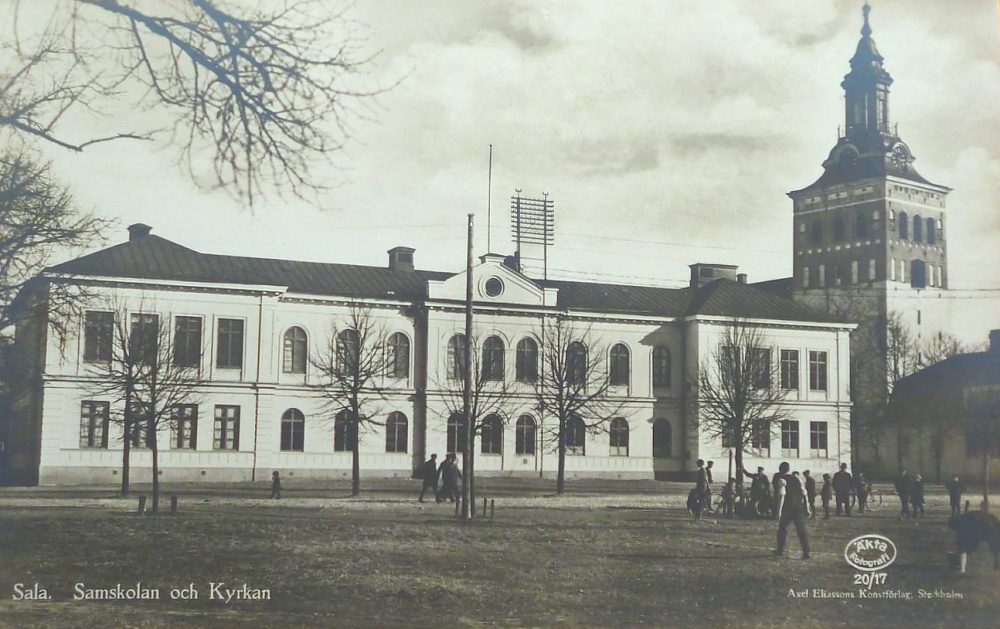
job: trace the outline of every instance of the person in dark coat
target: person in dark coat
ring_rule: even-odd
[[[864,513],[868,506],[867,503],[870,492],[870,485],[862,474],[858,473],[856,480],[856,485],[855,489],[858,502],[858,513]]]
[[[273,471],[272,478],[271,499],[280,499],[281,486],[280,475],[278,471]]]
[[[458,482],[462,477],[461,472],[457,465],[457,456],[453,453],[448,453],[441,465],[438,472],[441,480],[441,487],[437,494],[437,502],[441,502],[446,499],[453,503],[458,499],[459,495]]]
[[[810,515],[810,511],[806,493],[798,477],[788,473],[790,467],[787,462],[782,462],[779,467],[779,478],[775,485],[783,489],[781,501],[777,508],[780,513],[777,537],[777,547],[773,554],[780,556],[784,554],[787,535],[787,528],[790,524],[794,524],[802,550],[802,558],[807,560],[810,556],[809,540],[805,520]]]
[[[777,519],[780,513],[779,492],[781,488],[781,481],[783,476],[780,470],[773,475],[771,481],[772,509],[772,518]]]
[[[901,501],[901,508],[900,519],[910,519],[910,511],[909,507],[910,503],[911,483],[906,470],[904,469],[897,478],[895,482],[895,490]]]
[[[830,519],[830,503],[833,498],[833,489],[830,474],[826,473],[823,476],[824,484],[821,491],[822,502],[825,514],[824,519]]]
[[[924,483],[921,475],[917,473],[911,485],[911,491],[910,500],[912,507],[912,514],[914,518],[922,518],[925,514],[924,506],[925,502],[924,495]]]
[[[816,483],[815,479],[811,475],[810,470],[805,470],[803,473],[806,493],[809,503],[812,518],[815,518],[815,503],[817,494]]]
[[[956,543],[959,553],[959,571],[965,573],[968,553],[975,552],[983,542],[989,543],[993,554],[995,570],[1000,570],[1000,520],[996,516],[984,511],[974,511],[952,516],[949,521],[948,527],[956,531]]]
[[[951,515],[957,515],[961,514],[961,506],[962,496],[965,490],[965,485],[961,483],[958,476],[955,476],[952,481],[946,484],[950,499]]]
[[[752,479],[750,491],[750,496],[751,512],[761,515],[771,513],[771,501],[768,481],[763,467],[757,467],[757,474],[752,474],[745,470],[742,470],[744,475]]]
[[[712,489],[713,479],[712,470],[714,463],[714,461],[709,460],[706,465],[705,470],[707,476],[707,480],[705,500],[705,511],[711,514],[714,512],[713,501],[713,494]]]
[[[854,485],[852,475],[847,472],[847,464],[843,462],[840,466],[840,471],[833,475],[832,485],[836,498],[836,514],[840,515],[845,512],[847,517],[851,517],[850,493]]]
[[[424,501],[424,495],[429,489],[433,495],[437,496],[438,476],[438,469],[436,459],[437,454],[432,454],[429,460],[424,463],[419,470],[419,476],[422,480],[422,488],[418,499],[419,503]]]

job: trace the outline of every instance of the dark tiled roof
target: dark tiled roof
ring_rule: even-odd
[[[334,264],[203,254],[154,235],[150,235],[111,247],[86,256],[46,269],[50,272],[66,274],[257,285],[287,286],[290,291],[308,294],[368,297],[384,297],[392,295],[402,298],[422,297],[425,293],[426,280],[450,278],[450,273],[422,271],[395,271],[387,268],[340,264]]]
[[[392,296],[402,299],[420,299],[425,297],[427,280],[442,280],[452,277],[451,273],[427,271],[396,271],[381,267],[306,262],[204,254],[150,234],[47,269],[47,272],[73,275],[275,286],[287,287],[293,293],[376,298]],[[558,288],[558,306],[570,310],[677,317],[697,314],[798,321],[835,322],[830,316],[791,300],[748,285],[719,279],[696,289],[684,288],[677,289],[556,280],[534,280],[539,286]]]
[[[882,155],[870,156],[858,160],[848,167],[838,162],[829,165],[819,179],[807,187],[795,192],[820,188],[825,188],[839,184],[848,183],[870,178],[883,178],[887,176],[894,176],[927,185],[942,187],[929,181],[920,175],[911,164],[904,168],[893,165],[887,165],[885,159]]]
[[[895,385],[894,395],[911,395],[925,393],[931,389],[944,389],[953,391],[970,386],[1000,386],[1000,354],[988,351],[956,355],[929,366],[902,379]]]

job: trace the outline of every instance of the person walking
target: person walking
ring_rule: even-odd
[[[964,484],[960,482],[959,477],[955,476],[952,481],[946,484],[950,500],[951,515],[960,515],[961,513],[962,496],[965,490]]]
[[[417,502],[423,502],[425,493],[429,490],[436,498],[437,490],[438,469],[436,461],[437,454],[432,454],[430,458],[418,470],[419,476],[422,480],[422,488]]]
[[[850,473],[847,472],[847,463],[841,463],[840,467],[840,471],[833,475],[832,485],[836,496],[836,515],[841,515],[845,512],[847,517],[851,517],[850,493],[853,487],[853,479]]]
[[[705,511],[710,514],[714,513],[713,500],[713,494],[712,490],[713,480],[712,469],[715,462],[711,460],[707,462],[705,470],[707,477],[707,482],[705,500]]]
[[[443,502],[446,498],[452,503],[456,502],[459,496],[458,483],[462,476],[457,464],[457,456],[453,453],[448,453],[441,465],[438,472],[441,480],[441,487],[437,494],[437,502]]]
[[[783,557],[787,535],[788,524],[794,524],[802,551],[802,559],[810,559],[810,550],[808,534],[805,522],[805,518],[810,515],[810,511],[806,493],[800,480],[793,475],[788,473],[790,467],[787,462],[782,462],[779,467],[780,481],[779,485],[783,486],[782,498],[778,508],[780,512],[779,523],[777,534],[777,547],[773,554]]]
[[[772,477],[770,487],[771,487],[772,503],[771,501],[772,516],[775,520],[779,518],[779,511],[780,505],[778,501],[779,499],[779,486],[781,483],[782,474],[779,469]]]
[[[911,485],[911,494],[910,499],[912,507],[912,514],[914,518],[923,518],[925,514],[924,506],[925,502],[924,495],[924,483],[921,475],[917,473]]]
[[[815,503],[817,494],[816,483],[815,479],[811,475],[810,469],[803,472],[806,493],[809,503],[812,518],[815,518]]]
[[[910,504],[911,482],[904,468],[895,481],[895,490],[901,501],[901,508],[900,519],[908,519],[911,517],[909,508]]]
[[[270,499],[280,499],[281,486],[280,475],[276,469],[272,474],[272,483]]]
[[[694,512],[695,521],[701,521],[701,517],[705,508],[709,483],[709,472],[705,467],[705,463],[703,459],[697,459],[696,464],[698,469],[697,472],[695,492],[696,492],[695,498],[696,508]]]
[[[824,484],[821,491],[822,502],[825,514],[824,519],[830,519],[830,503],[833,498],[833,489],[830,474],[826,473],[823,476]]]

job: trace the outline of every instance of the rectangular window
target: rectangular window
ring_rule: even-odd
[[[224,368],[243,369],[244,324],[242,319],[219,319],[218,328],[217,367]]]
[[[183,316],[176,316],[175,321],[174,346],[174,364],[183,367],[199,367],[201,358],[202,336],[202,321],[201,317]]]
[[[218,405],[215,408],[213,444],[214,450],[239,450],[240,422],[240,406]]]
[[[751,367],[754,386],[759,389],[768,389],[771,385],[771,353],[770,349],[764,348],[749,348],[749,354],[748,359]]]
[[[899,281],[905,283],[906,281],[906,260],[899,260]]]
[[[787,350],[783,349],[781,352],[781,388],[787,390],[799,390],[799,350]]]
[[[798,458],[799,454],[799,425],[797,421],[790,421],[786,420],[781,422],[781,433],[782,455],[784,457]]]
[[[83,401],[81,405],[81,415],[80,448],[107,448],[108,444],[109,408],[109,402]]]
[[[841,286],[842,282],[842,273],[840,264],[833,267],[834,276],[834,280],[835,286]]]
[[[927,286],[935,286],[934,280],[935,276],[934,269],[934,265],[930,264],[926,264]]]
[[[112,355],[112,346],[113,312],[107,312],[87,311],[85,317],[84,362],[110,362]]]
[[[826,287],[826,280],[825,265],[820,264],[818,268],[818,283],[820,287]]]
[[[823,351],[809,351],[810,371],[810,390],[815,391],[827,391],[827,352]]]
[[[891,259],[890,262],[890,277],[891,281],[897,281],[897,274],[896,259]]]
[[[872,282],[876,281],[876,260],[874,259],[869,260],[868,273],[868,281]]]
[[[177,449],[189,449],[193,450],[197,448],[197,429],[198,407],[196,404],[183,404],[181,405],[176,405],[173,410],[173,424],[175,435],[174,447]]]
[[[803,288],[810,288],[810,269],[808,266],[804,266],[802,270],[802,282]]]
[[[149,365],[156,363],[159,341],[159,316],[155,314],[133,313],[130,318],[129,344],[131,355],[136,363]]]
[[[859,261],[851,261],[851,283],[855,285],[859,282]]]
[[[146,404],[138,402],[133,402],[130,419],[131,426],[129,432],[131,444],[132,448],[142,449],[150,447],[150,434],[151,408]]]
[[[810,422],[810,444],[811,456],[814,458],[828,458],[828,426],[827,422]]]
[[[770,446],[770,429],[766,423],[755,424],[751,429],[751,441],[750,443],[751,449],[755,451],[758,456],[769,456]]]

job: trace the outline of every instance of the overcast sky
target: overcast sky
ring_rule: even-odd
[[[404,76],[402,84],[380,98],[370,120],[355,120],[353,141],[337,159],[336,187],[322,200],[322,208],[273,200],[249,211],[224,194],[198,191],[173,164],[174,153],[141,143],[96,144],[81,155],[48,151],[83,205],[120,220],[119,242],[130,222],[148,222],[157,234],[203,252],[381,265],[393,245],[415,246],[417,268],[459,270],[464,262],[465,214],[476,212],[477,254],[486,253],[487,147],[494,144],[492,250],[510,253],[508,204],[515,187],[530,195],[547,191],[556,202],[557,244],[550,252],[551,277],[677,286],[686,282],[690,262],[736,263],[754,282],[791,274],[791,202],[785,194],[814,182],[843,122],[842,79],[859,38],[861,0],[713,0],[704,3],[685,0],[543,2],[498,0],[357,0],[351,15],[367,25],[369,49],[382,51],[369,75],[374,87]],[[873,35],[893,77],[890,115],[917,158],[916,167],[928,180],[955,188],[947,201],[950,278],[976,336],[999,324],[1000,288],[1000,73],[997,1],[872,0]]]

